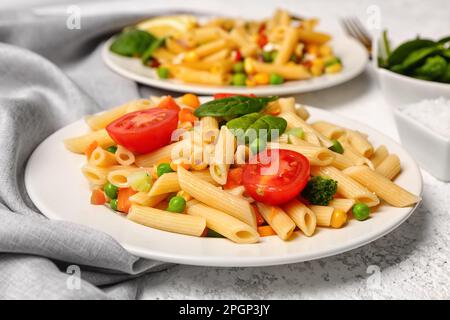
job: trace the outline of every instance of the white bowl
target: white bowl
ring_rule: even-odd
[[[400,109],[394,108],[394,114],[402,144],[413,156],[417,160],[421,166],[438,179],[445,181],[450,181],[450,140],[436,133],[431,129],[412,118],[402,113]]]

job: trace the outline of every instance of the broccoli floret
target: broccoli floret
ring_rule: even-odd
[[[306,199],[312,204],[317,205],[321,205],[326,206],[333,198],[337,190],[337,181],[330,179],[324,178],[320,176],[317,176],[310,179],[302,193],[302,196]]]

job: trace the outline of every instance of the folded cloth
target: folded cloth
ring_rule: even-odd
[[[96,14],[91,13],[81,17],[81,29],[71,29],[67,27],[68,15],[52,15],[32,10],[0,13],[0,184],[0,299],[88,299],[135,298],[139,282],[133,279],[146,272],[163,270],[170,265],[161,262],[141,259],[128,253],[111,237],[101,232],[68,222],[47,220],[34,206],[27,194],[24,184],[24,170],[27,160],[34,149],[54,131],[88,114],[140,97],[138,85],[115,74],[105,67],[99,54],[102,41],[124,26],[148,16],[148,12],[130,13],[108,13],[108,4],[103,4]]]

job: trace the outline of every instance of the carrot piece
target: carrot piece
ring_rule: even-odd
[[[180,110],[178,116],[179,116],[179,120],[181,123],[188,122],[189,122],[193,123],[199,119],[195,116],[194,115],[192,109],[186,108],[184,108]]]
[[[276,235],[276,233],[271,226],[267,225],[265,226],[261,226],[257,227],[257,230],[260,236],[263,237],[274,235]]]
[[[236,168],[230,169],[228,172],[227,181],[225,185],[224,184],[224,189],[231,189],[236,187],[242,185],[242,179],[243,171],[242,167],[238,167]]]
[[[170,162],[170,166],[173,171],[177,171],[178,170],[178,166],[182,165],[183,168],[187,170],[189,170],[191,165],[188,163],[182,163],[178,164],[173,162]]]
[[[118,211],[120,211],[127,214],[131,206],[131,201],[130,203],[129,198],[137,192],[130,188],[120,188],[118,192],[118,198],[117,207]]]
[[[162,158],[157,161],[156,166],[156,167],[163,163],[171,163],[172,159],[171,161],[171,158],[167,157],[166,158]]]
[[[86,148],[85,153],[85,154],[88,160],[89,160],[93,152],[98,146],[98,142],[95,140]]]
[[[186,105],[192,108],[197,108],[200,104],[200,102],[197,96],[193,94],[189,93],[187,93],[181,97],[181,102]]]
[[[180,109],[180,108],[173,98],[170,96],[168,96],[161,100],[158,106],[160,108],[165,109],[169,109],[177,111],[181,110]]]
[[[106,199],[105,195],[103,191],[99,189],[94,189],[92,192],[90,202],[94,205],[102,205],[106,203]]]
[[[252,204],[254,205],[251,205],[254,211],[256,218],[257,226],[262,226],[265,222],[264,218],[263,217],[260,213],[256,205]]]

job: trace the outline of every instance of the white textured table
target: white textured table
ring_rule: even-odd
[[[364,247],[332,257],[309,262],[281,266],[250,268],[215,268],[184,266],[176,266],[164,272],[147,276],[141,280],[140,298],[145,299],[282,299],[314,299],[439,298],[450,298],[450,270],[448,261],[450,257],[450,184],[440,182],[424,172],[425,187],[423,204],[404,224],[388,235]],[[402,40],[419,33],[434,37],[450,31],[450,2],[446,0],[425,1],[401,0],[397,1],[323,0],[259,1],[226,0],[189,0],[189,5],[194,8],[235,15],[257,17],[266,17],[277,7],[282,7],[301,15],[321,17],[324,30],[341,31],[337,22],[325,18],[357,15],[365,22],[368,18],[367,13],[379,8],[383,25],[389,28],[392,38]],[[298,96],[298,101],[344,115],[379,129],[398,140],[393,118],[379,91],[373,70],[368,66],[366,72],[352,81],[334,88]],[[18,0],[0,3],[0,9],[57,2],[53,0]],[[147,1],[145,6],[164,8],[173,5],[187,5],[184,0]]]

